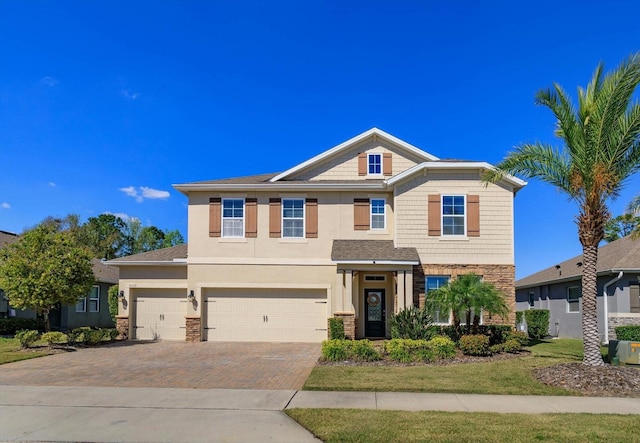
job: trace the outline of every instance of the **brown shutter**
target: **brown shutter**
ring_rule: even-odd
[[[361,176],[367,175],[367,154],[365,153],[359,153],[358,156],[358,175]]]
[[[281,198],[270,198],[269,203],[269,236],[272,238],[277,238],[281,237]]]
[[[315,199],[308,198],[306,201],[306,238],[318,238],[318,200],[314,198]]]
[[[245,237],[250,238],[257,238],[257,198],[245,198]]]
[[[221,198],[210,198],[209,211],[209,237],[221,237]]]
[[[480,237],[480,227],[479,204],[479,195],[467,195],[467,236],[472,237]]]
[[[354,199],[354,230],[369,230],[370,216],[370,208],[369,199]]]
[[[441,236],[441,203],[440,194],[428,195],[428,236]]]
[[[383,156],[383,175],[388,176],[392,175],[393,168],[392,165],[392,154],[390,153],[384,153]]]

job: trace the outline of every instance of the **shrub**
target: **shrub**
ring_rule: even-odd
[[[415,351],[418,347],[416,340],[398,338],[385,342],[384,347],[385,351],[392,360],[402,363],[409,363],[414,361],[414,356],[412,351]]]
[[[15,338],[21,343],[22,348],[28,348],[38,340],[39,336],[39,332],[36,330],[20,330],[15,334]]]
[[[521,324],[522,324],[523,321],[524,311],[516,311],[515,316],[516,321],[516,325]]]
[[[549,310],[536,309],[533,309],[525,311],[525,318],[528,330],[528,334],[531,339],[538,340],[547,336],[549,328]]]
[[[46,342],[49,346],[53,346],[54,344],[58,344],[63,343],[67,341],[67,337],[64,333],[57,331],[50,331],[42,334],[41,339]]]
[[[425,307],[421,309],[411,306],[400,311],[391,317],[390,324],[390,330],[392,339],[402,339],[427,340],[433,338],[433,329],[430,327],[433,319]]]
[[[99,344],[102,340],[104,335],[104,330],[99,329],[97,330],[91,330],[83,332],[83,343],[92,346]]]
[[[119,285],[114,285],[108,288],[108,303],[109,311],[111,318],[114,323],[116,322],[116,316],[118,315],[119,303],[119,299],[118,295],[119,291]]]
[[[633,341],[640,341],[640,325],[629,325],[625,326],[621,326],[615,327],[616,336],[618,340]]]
[[[428,343],[434,357],[440,359],[445,359],[454,357],[456,353],[456,349],[455,344],[450,338],[442,336],[432,338]]]
[[[347,341],[345,340],[331,339],[333,340],[329,340],[323,341],[321,350],[322,358],[329,361],[342,361],[348,359]]]
[[[322,359],[329,361],[342,361],[346,360],[365,361],[374,361],[380,359],[380,355],[375,349],[369,340],[359,340],[355,341],[351,340],[343,340],[335,339],[333,340],[327,340],[322,343]]]
[[[515,340],[519,342],[521,346],[523,346],[527,345],[529,341],[529,337],[528,334],[522,331],[513,331],[505,335],[505,342],[511,340]]]
[[[364,361],[375,361],[380,359],[381,357],[378,351],[372,345],[371,341],[367,340],[357,340],[351,341],[348,345],[349,355],[353,360]]]
[[[10,318],[6,318],[0,319],[0,335],[15,335],[18,331],[23,330],[33,330],[44,331],[44,321],[41,319],[19,318],[14,317]]]
[[[513,327],[510,325],[477,325],[477,334],[489,336],[490,345],[499,344],[504,342],[506,334],[513,331]],[[454,342],[458,342],[460,338],[457,334],[453,325],[447,325],[445,326],[440,326],[440,334],[451,338]],[[461,329],[463,335],[471,335],[471,328],[461,325],[460,329]]]
[[[329,318],[329,339],[334,340],[336,339],[343,340],[345,339],[344,327],[344,323],[342,318],[331,317],[333,318]]]
[[[521,344],[519,340],[515,339],[508,339],[501,345],[504,352],[511,353],[516,353],[520,351],[521,349]]]
[[[497,344],[489,347],[489,352],[492,354],[498,354],[504,352],[504,348],[503,344]]]
[[[118,333],[115,329],[97,329],[85,326],[73,329],[67,334],[69,344],[83,344],[93,346],[100,344],[104,340],[112,340],[114,335],[117,337]]]
[[[106,329],[109,340],[110,341],[115,341],[117,338],[119,334],[119,332],[117,329],[113,328],[109,329]]]
[[[459,342],[459,346],[464,355],[479,356],[486,356],[491,354],[489,348],[490,344],[489,337],[485,335],[477,334],[475,335],[465,335],[461,337]]]

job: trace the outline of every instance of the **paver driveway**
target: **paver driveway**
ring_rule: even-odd
[[[305,343],[237,343],[201,342],[197,343],[175,342],[141,342],[131,341],[90,348],[7,364],[0,366],[0,384],[13,385],[138,387],[260,389],[300,389],[314,366],[320,354],[320,345]]]

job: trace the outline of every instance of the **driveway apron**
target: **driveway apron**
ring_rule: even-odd
[[[147,342],[129,341],[91,348],[80,349],[50,356],[0,365],[0,384],[7,385],[129,387],[153,387],[174,388],[300,390],[320,355],[320,344],[300,343],[187,342]]]

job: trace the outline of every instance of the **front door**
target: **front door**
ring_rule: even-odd
[[[385,289],[364,289],[365,307],[365,337],[385,337],[386,333],[385,320]]]

